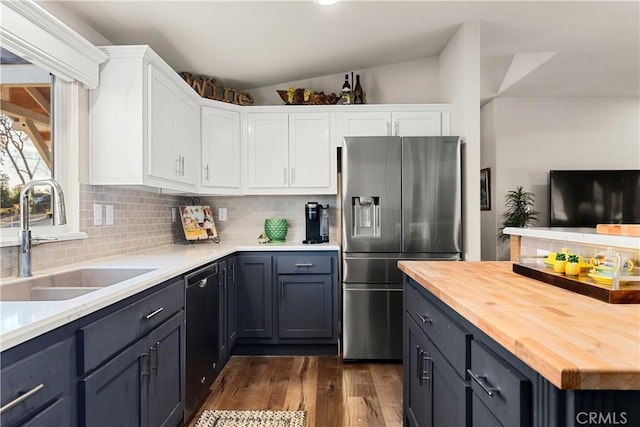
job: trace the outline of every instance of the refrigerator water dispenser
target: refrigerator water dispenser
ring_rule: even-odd
[[[374,196],[366,197],[360,196],[358,197],[352,197],[352,222],[353,226],[352,233],[353,237],[380,237],[380,197]]]

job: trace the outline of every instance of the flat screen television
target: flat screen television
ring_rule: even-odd
[[[550,170],[550,226],[555,227],[594,227],[598,224],[640,224],[640,170]]]

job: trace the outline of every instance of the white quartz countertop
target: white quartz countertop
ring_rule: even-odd
[[[505,227],[504,234],[568,242],[583,244],[590,244],[602,246],[608,246],[631,249],[640,249],[640,238],[636,237],[615,235],[603,234],[596,233],[596,228],[569,228],[557,227],[549,228],[537,227],[525,228]]]
[[[172,245],[145,251],[69,265],[59,268],[35,272],[33,277],[43,276],[88,267],[149,267],[155,270],[136,277],[89,293],[75,298],[59,301],[10,301],[0,302],[0,351],[3,351],[124,299],[205,264],[236,252],[263,251],[339,251],[340,245],[333,243],[316,244],[310,245],[297,243],[259,244],[197,242],[193,244]],[[1,294],[2,286],[29,279],[15,278],[3,278],[0,287]]]

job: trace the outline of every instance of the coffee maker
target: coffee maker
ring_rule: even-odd
[[[306,238],[302,243],[309,244],[329,242],[329,218],[328,214],[329,204],[323,205],[316,202],[307,202],[305,205],[305,214]]]

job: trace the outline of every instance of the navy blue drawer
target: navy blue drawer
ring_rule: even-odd
[[[279,255],[277,258],[277,274],[332,274],[332,257],[330,256],[297,254],[295,255]]]
[[[63,399],[68,388],[71,368],[72,354],[71,347],[74,342],[70,339],[47,348],[13,364],[1,371],[1,406],[9,405],[3,412],[1,416],[3,426],[17,425],[19,421],[39,413],[36,419],[45,420],[57,419],[69,416],[68,403],[67,399],[55,408],[58,415],[51,419],[45,406],[58,399]]]
[[[461,379],[466,378],[466,370],[469,366],[469,347],[472,337],[472,335],[437,307],[415,288],[415,284],[411,283],[405,296],[406,300],[406,305],[408,313],[431,340],[453,367]]]
[[[78,369],[81,375],[94,369],[119,351],[146,334],[179,311],[184,307],[184,281],[180,279],[158,291],[78,330],[78,346],[79,350]]]
[[[474,340],[471,344],[471,367],[469,373],[474,394],[503,426],[519,426],[524,427],[530,425],[530,410],[531,406],[530,399],[530,381],[484,345]]]

